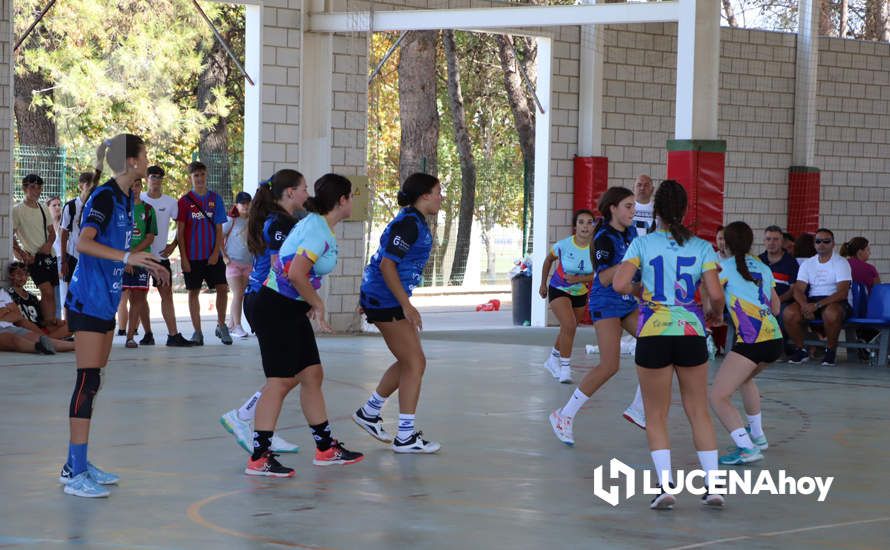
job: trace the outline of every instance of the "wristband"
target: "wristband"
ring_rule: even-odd
[[[126,253],[125,251],[123,258],[122,257],[122,261],[126,266],[131,253],[128,250]]]

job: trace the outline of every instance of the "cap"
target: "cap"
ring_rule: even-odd
[[[243,191],[236,194],[235,203],[237,204],[250,202],[253,199],[249,193]]]

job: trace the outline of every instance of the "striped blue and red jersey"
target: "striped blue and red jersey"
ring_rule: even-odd
[[[185,224],[184,231],[186,246],[186,251],[179,251],[184,252],[189,260],[207,260],[212,253],[216,243],[216,224],[223,224],[227,220],[224,202],[220,195],[212,191],[203,196],[199,195],[193,191],[191,191],[179,199],[177,221]]]

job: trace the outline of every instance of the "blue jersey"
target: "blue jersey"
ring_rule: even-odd
[[[263,239],[266,247],[263,253],[255,256],[245,293],[257,292],[262,287],[268,276],[271,266],[272,255],[277,255],[286,237],[296,223],[296,219],[288,217],[279,212],[272,212],[265,221],[263,227]]]
[[[66,308],[72,311],[105,320],[114,320],[120,301],[124,263],[120,261],[103,259],[82,253],[73,274],[65,304]],[[83,208],[82,214],[81,231],[92,226],[96,231],[95,242],[122,251],[128,252],[133,228],[132,203],[130,196],[123,193],[115,180],[113,178],[93,191]]]
[[[693,237],[680,246],[666,230],[657,231],[633,240],[625,254],[624,261],[629,262],[642,271],[643,297],[638,324],[637,336],[706,336],[701,306],[695,302],[695,294],[703,273],[717,268],[718,258],[711,245],[702,239]]]
[[[604,286],[599,279],[600,273],[621,263],[630,244],[637,236],[637,229],[632,226],[627,228],[624,232],[620,232],[606,223],[595,235],[594,240],[595,257],[596,263],[594,280],[590,291],[590,307],[591,311],[606,309],[613,307],[623,310],[636,304],[636,300],[633,296],[616,293],[611,284]]]
[[[572,296],[582,296],[588,293],[590,288],[590,283],[570,283],[566,280],[567,275],[580,276],[589,275],[594,272],[593,263],[591,258],[589,245],[582,247],[577,245],[574,236],[570,236],[555,243],[549,253],[559,259],[559,266],[550,278],[549,285]]]
[[[783,338],[778,322],[771,312],[771,301],[772,291],[776,286],[771,269],[760,260],[749,255],[745,261],[754,282],[744,279],[737,269],[735,258],[728,258],[720,261],[720,282],[725,286],[726,305],[737,333],[737,343],[756,343]]]
[[[309,273],[309,280],[314,289],[319,290],[322,278],[335,269],[338,253],[338,249],[335,235],[324,217],[316,213],[312,213],[295,225],[285,239],[279,251],[278,257],[272,261],[269,275],[266,281],[265,286],[289,298],[296,300],[304,300],[293,286],[287,276],[291,264],[297,257],[302,256],[310,260],[313,265]]]
[[[380,265],[383,258],[387,258],[395,263],[400,281],[407,294],[411,296],[413,289],[421,284],[423,271],[431,252],[433,240],[424,216],[412,206],[401,210],[385,229],[380,239],[380,246],[364,270],[361,287],[360,300],[361,306],[366,309],[399,307],[399,303],[387,286],[380,270]]]

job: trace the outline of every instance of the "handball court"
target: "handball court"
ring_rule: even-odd
[[[575,448],[565,447],[554,438],[546,416],[564,403],[575,387],[556,383],[542,367],[556,329],[509,328],[509,310],[483,318],[474,313],[425,314],[427,366],[417,426],[444,446],[436,456],[397,456],[356,427],[349,416],[365,400],[391,358],[379,335],[321,337],[319,345],[326,372],[325,394],[335,436],[367,456],[353,466],[322,468],[311,465],[313,443],[294,391],[285,402],[278,433],[301,446],[301,453],[279,458],[298,472],[292,479],[257,479],[242,474],[247,456],[218,422],[220,414],[239,405],[263,383],[255,339],[242,340],[227,348],[210,336],[202,349],[153,348],[126,349],[116,340],[97,405],[90,447],[91,461],[123,477],[109,499],[80,499],[65,495],[56,480],[67,448],[67,414],[74,354],[50,356],[0,354],[0,428],[5,444],[0,451],[0,548],[349,548],[885,548],[890,536],[890,504],[886,468],[890,453],[889,370],[841,362],[836,368],[775,364],[759,377],[769,449],[754,469],[786,470],[790,476],[835,476],[827,501],[818,503],[815,496],[729,495],[724,510],[705,510],[691,493],[680,494],[674,511],[649,511],[648,496],[638,495],[613,507],[593,496],[593,469],[615,458],[640,469],[651,467],[644,433],[620,417],[633,395],[636,379],[631,357],[623,358],[620,373],[584,407],[575,422]],[[699,467],[675,386],[675,402],[671,415],[674,469]],[[584,354],[584,344],[596,343],[593,329],[584,326],[575,342],[575,382],[599,357]],[[384,407],[384,418],[393,429],[398,411],[395,397]],[[714,418],[721,449],[732,442]]]

